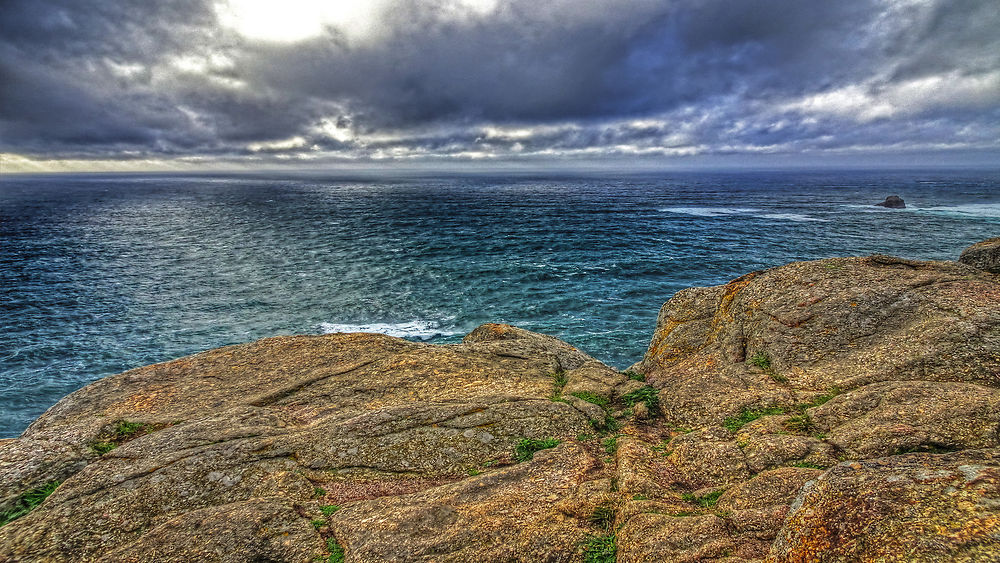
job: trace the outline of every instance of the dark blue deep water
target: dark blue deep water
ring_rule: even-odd
[[[752,270],[821,257],[883,253],[926,259],[954,259],[969,243],[1000,234],[1000,171],[832,172],[674,173],[669,174],[530,177],[453,176],[347,180],[304,176],[7,176],[0,184],[0,437],[13,437],[62,396],[102,376],[215,347],[283,334],[368,330],[439,342],[455,341],[480,323],[496,320],[559,336],[611,365],[626,367],[643,355],[660,305],[681,287],[722,283]],[[871,206],[891,194],[903,196],[909,208],[900,212]]]

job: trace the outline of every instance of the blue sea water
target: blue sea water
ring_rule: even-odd
[[[901,172],[700,172],[618,175],[381,177],[128,175],[8,176],[0,179],[0,437],[13,437],[61,397],[105,375],[219,346],[283,334],[368,330],[434,342],[453,342],[483,322],[505,322],[560,337],[608,363],[623,368],[642,357],[661,304],[680,288],[722,283],[753,270],[822,257],[884,253],[924,259],[953,259],[970,243],[1000,234],[1000,171],[923,171]],[[888,210],[871,205],[894,193],[906,199],[907,210]]]

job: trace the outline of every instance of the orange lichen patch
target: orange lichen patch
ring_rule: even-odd
[[[667,356],[674,355],[678,355],[677,353],[671,354],[665,352],[668,347],[666,343],[668,337],[673,330],[684,323],[684,321],[678,321],[670,318],[666,323],[657,329],[649,349],[647,356],[663,359]]]
[[[710,342],[714,340],[722,329],[723,325],[734,321],[735,317],[732,311],[733,302],[740,291],[747,287],[756,277],[758,273],[750,273],[735,280],[725,285],[721,299],[715,315],[712,320],[712,324],[707,341]]]
[[[129,396],[123,399],[114,406],[116,412],[130,412],[155,410],[159,407],[170,402],[176,394],[167,389],[146,393],[141,393]]]
[[[497,337],[501,337],[510,333],[514,330],[510,325],[498,323],[488,323],[481,326],[480,329],[488,332],[492,336]]]

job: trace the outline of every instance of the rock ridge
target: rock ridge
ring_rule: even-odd
[[[433,345],[366,333],[279,337],[213,350],[103,378],[62,399],[16,439],[0,440],[0,561],[725,561],[1000,561],[1000,281],[988,259],[991,245],[960,262],[926,262],[879,255],[800,262],[748,274],[721,286],[681,290],[663,305],[644,359],[622,373],[556,338],[501,324],[483,324],[458,344]]]

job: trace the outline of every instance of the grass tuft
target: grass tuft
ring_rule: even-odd
[[[615,520],[615,513],[614,509],[608,506],[603,505],[595,507],[595,508],[588,518],[588,521],[606,532],[610,532]]]
[[[826,468],[815,463],[806,461],[801,461],[791,465],[791,467],[802,468],[819,469],[821,470]]]
[[[795,432],[810,433],[814,428],[814,424],[809,413],[804,413],[804,414],[793,416],[784,422],[784,426],[789,430]]]
[[[735,432],[747,424],[763,416],[784,414],[785,410],[780,407],[766,407],[762,408],[746,407],[736,416],[727,418],[722,425],[731,432]]]
[[[571,395],[606,409],[609,405],[610,402],[608,398],[588,392],[573,392]]]
[[[629,407],[633,407],[640,402],[645,403],[651,416],[656,416],[660,411],[658,392],[656,389],[648,385],[627,394],[622,397],[622,401]]]
[[[99,455],[103,455],[115,449],[121,444],[162,427],[164,425],[156,426],[149,424],[129,421],[122,419],[115,422],[115,428],[109,433],[105,433],[102,437],[103,439],[92,442],[89,445],[90,449]]]
[[[614,563],[616,560],[616,539],[614,534],[599,536],[592,535],[585,538],[583,545],[584,555],[584,563]]]
[[[602,434],[612,433],[617,432],[620,428],[619,422],[609,414],[606,414],[603,421],[591,419],[588,421],[594,429]]]
[[[622,373],[628,377],[628,379],[642,382],[646,382],[646,375],[630,370],[629,370]]]
[[[770,372],[772,369],[772,361],[768,352],[764,351],[757,351],[748,361],[750,364],[755,366],[766,372]]]
[[[810,402],[799,404],[794,407],[796,411],[803,412],[810,408],[821,406],[833,398],[842,393],[842,390],[838,387],[834,386],[829,389],[827,393],[814,397]]]
[[[517,462],[523,462],[533,459],[534,452],[555,447],[561,442],[555,438],[535,439],[526,438],[519,441],[515,446],[514,457]]]
[[[557,401],[561,397],[562,391],[568,381],[565,373],[563,370],[559,370],[550,375],[553,379],[553,391],[550,400]],[[569,401],[561,401],[565,403]]]
[[[3,526],[27,514],[43,502],[48,496],[54,492],[61,482],[55,481],[26,492],[20,495],[12,507],[0,514],[0,526]]]
[[[618,447],[617,441],[618,435],[614,435],[607,438],[602,441],[602,445],[607,454],[613,454],[617,451]]]
[[[341,507],[338,505],[327,505],[319,507],[323,515],[328,517],[340,510]]]
[[[704,508],[710,508],[715,506],[721,496],[724,492],[724,490],[720,490],[712,492],[699,496],[697,496],[691,493],[685,493],[682,497],[683,500],[694,503]]]
[[[327,538],[327,548],[330,553],[326,563],[343,563],[345,559],[345,553],[343,547],[341,547],[333,537]]]

